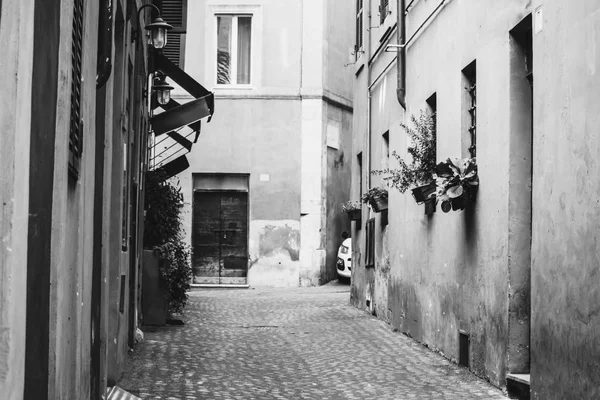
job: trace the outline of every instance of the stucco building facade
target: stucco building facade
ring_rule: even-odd
[[[437,160],[472,157],[475,148],[480,184],[475,203],[461,211],[427,213],[409,194],[390,189],[387,219],[364,206],[362,224],[352,223],[353,247],[352,304],[367,309],[400,330],[502,388],[517,380],[530,380],[531,397],[539,399],[598,397],[598,362],[600,339],[591,333],[600,326],[597,318],[598,284],[594,278],[598,267],[598,191],[597,135],[592,134],[598,110],[597,96],[599,59],[596,55],[599,5],[591,0],[567,6],[558,1],[392,1],[359,0],[356,4],[357,20],[353,131],[352,197],[356,199],[370,187],[384,185],[380,176],[372,176],[369,171],[396,166],[388,154],[394,151],[406,159],[409,142],[401,124],[423,111],[436,113]],[[366,245],[373,239],[376,257],[373,269],[365,267]],[[368,238],[365,226],[371,218],[375,220],[374,238]],[[396,11],[404,6],[404,18]]]
[[[186,203],[184,224],[193,254],[194,283],[211,285],[292,286],[321,284],[335,278],[336,253],[343,230],[348,229],[347,221],[339,214],[339,204],[347,199],[350,189],[350,159],[352,111],[352,70],[343,66],[348,62],[348,50],[352,45],[353,13],[343,0],[278,0],[238,1],[204,0],[188,2],[184,70],[214,93],[216,108],[228,111],[214,115],[206,134],[200,135],[193,156],[189,158],[190,168],[178,175]],[[175,91],[174,97],[183,103],[189,98]]]
[[[0,124],[5,131],[0,149],[0,194],[2,201],[0,264],[0,398],[9,399],[101,399],[121,376],[129,348],[133,347],[135,331],[141,321],[139,292],[144,212],[144,178],[148,168],[149,125],[155,123],[149,76],[158,71],[152,66],[162,58],[151,49],[143,27],[151,21],[150,12],[141,16],[139,10],[150,1],[102,1],[71,0],[53,1],[5,0],[0,3],[0,41],[7,46],[2,61]],[[160,71],[177,76],[182,75],[162,62]]]

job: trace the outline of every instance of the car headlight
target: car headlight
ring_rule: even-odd
[[[343,254],[347,254],[349,249],[348,247],[342,245],[340,249],[340,252]]]

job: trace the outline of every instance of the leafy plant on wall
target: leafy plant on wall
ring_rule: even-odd
[[[435,173],[437,189],[437,200],[442,203],[441,207],[444,212],[448,212],[451,210],[462,210],[474,201],[479,184],[478,172],[476,162],[474,158],[458,159],[449,159],[438,164],[435,169]]]
[[[436,163],[436,131],[435,114],[425,112],[421,112],[420,117],[411,116],[412,127],[405,124],[401,124],[409,139],[410,145],[407,150],[412,159],[407,163],[395,150],[392,154],[399,164],[398,168],[392,169],[373,170],[371,174],[383,176],[383,180],[387,182],[389,187],[393,187],[403,193],[410,188],[432,183],[434,179],[433,174]]]
[[[192,278],[192,271],[190,261],[190,251],[183,241],[183,228],[181,218],[181,210],[184,204],[181,188],[170,181],[164,180],[158,173],[147,173],[145,184],[145,210],[144,249],[154,250],[160,261],[160,277],[167,283],[169,294],[169,313],[181,313],[187,303],[188,297],[187,292],[190,288],[190,282]]]

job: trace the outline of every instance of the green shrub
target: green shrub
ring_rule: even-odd
[[[192,270],[190,262],[190,251],[183,241],[183,228],[181,218],[181,210],[184,204],[183,197],[179,186],[155,173],[148,173],[146,177],[145,198],[145,215],[144,248],[155,251],[160,261],[160,276],[168,285],[169,313],[181,313],[187,303],[188,297],[187,292],[190,288],[190,284],[192,277]]]

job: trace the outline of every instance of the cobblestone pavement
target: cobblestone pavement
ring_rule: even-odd
[[[185,316],[185,325],[161,327],[145,332],[145,341],[138,345],[128,360],[125,375],[118,385],[144,399],[454,399],[506,399],[502,392],[409,338],[392,330],[390,326],[370,315],[349,305],[349,286],[330,284],[317,288],[270,289],[203,289],[192,292]]]

